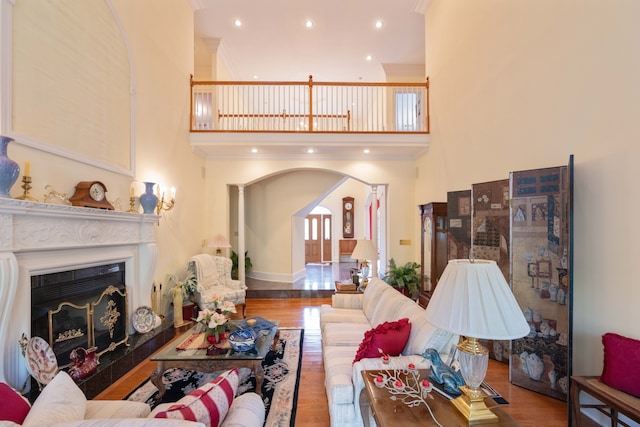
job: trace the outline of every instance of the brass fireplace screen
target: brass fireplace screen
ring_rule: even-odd
[[[59,366],[65,367],[71,364],[70,354],[72,350],[78,347],[88,348],[97,347],[96,354],[100,356],[105,353],[112,351],[121,344],[129,345],[127,306],[127,293],[126,288],[121,289],[110,284],[96,299],[78,304],[71,302],[63,302],[58,305],[57,309],[48,311],[48,341],[58,360]]]

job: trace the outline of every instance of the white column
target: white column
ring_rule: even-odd
[[[245,204],[244,185],[238,183],[238,278],[242,283],[246,283],[245,272]]]
[[[372,185],[372,190],[371,229],[371,238],[377,250],[379,248],[378,235],[378,206],[377,185]],[[371,274],[372,277],[378,277],[378,260],[372,261]]]
[[[22,330],[25,322],[20,322],[20,320],[12,319],[13,308],[15,301],[18,278],[18,264],[15,255],[11,252],[7,251],[0,254],[0,341],[4,347],[0,350],[0,382],[8,383],[15,388],[20,388],[24,379],[24,372],[21,376],[15,366],[21,366],[18,360],[19,356],[19,350],[18,341],[15,337],[15,330]]]

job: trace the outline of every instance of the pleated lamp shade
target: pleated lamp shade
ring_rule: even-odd
[[[425,315],[429,322],[440,328],[459,335],[484,339],[504,340],[520,338],[531,332],[529,326],[509,286],[495,261],[458,259],[449,261],[428,304]]]

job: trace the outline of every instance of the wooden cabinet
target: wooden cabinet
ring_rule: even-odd
[[[430,295],[435,288],[448,262],[447,247],[447,203],[443,202],[434,202],[418,206],[421,219],[421,284],[422,292]],[[428,275],[428,280],[424,277]]]
[[[358,240],[339,240],[339,254],[342,255],[348,255],[350,256],[355,248],[357,241]]]

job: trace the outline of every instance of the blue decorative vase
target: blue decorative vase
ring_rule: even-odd
[[[14,161],[7,157],[7,150],[8,144],[14,139],[3,136],[1,137],[0,154],[0,197],[11,198],[10,193],[11,188],[18,178],[20,171],[19,165]]]
[[[153,191],[155,183],[151,182],[144,182],[145,187],[146,189],[145,193],[141,194],[139,198],[141,204],[143,208],[143,214],[154,214],[157,207],[158,202],[158,198]]]

